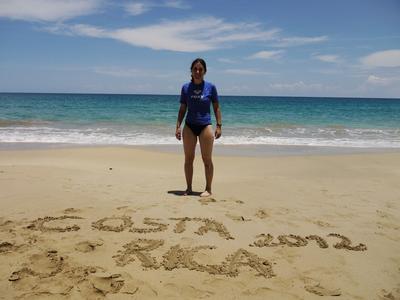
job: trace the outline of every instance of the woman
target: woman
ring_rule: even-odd
[[[187,186],[185,195],[192,194],[193,163],[195,156],[195,150],[198,138],[199,139],[203,163],[205,168],[206,186],[204,192],[201,193],[200,197],[209,197],[212,193],[213,165],[212,158],[212,154],[214,138],[218,139],[221,135],[222,120],[217,91],[214,84],[204,81],[204,76],[207,70],[205,61],[199,57],[191,63],[191,82],[184,84],[181,91],[180,104],[176,127],[176,139],[181,140],[182,135],[185,157],[185,162],[184,167]],[[214,134],[211,124],[211,119],[210,106],[212,104],[217,124]],[[186,113],[187,112],[183,134],[181,134],[181,125]]]

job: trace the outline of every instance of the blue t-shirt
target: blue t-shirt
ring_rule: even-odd
[[[204,125],[211,124],[211,120],[210,107],[211,103],[218,102],[218,96],[216,88],[213,84],[209,82],[204,81],[198,85],[191,82],[186,83],[182,87],[181,93],[180,102],[187,105],[188,110],[186,118],[186,122],[197,125]]]

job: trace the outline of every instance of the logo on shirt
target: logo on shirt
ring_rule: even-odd
[[[194,95],[191,95],[191,98],[194,99],[199,100],[203,98],[203,95],[201,95],[202,91],[203,90],[193,90]]]

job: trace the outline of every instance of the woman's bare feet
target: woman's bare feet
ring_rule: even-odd
[[[200,194],[200,197],[207,197],[211,196],[211,192],[209,192],[206,190]]]
[[[183,196],[186,196],[194,194],[192,193],[194,192],[190,189],[188,189],[184,192]]]

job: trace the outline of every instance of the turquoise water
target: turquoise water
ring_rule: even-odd
[[[174,137],[176,119],[179,106],[179,96],[163,95],[112,95],[90,94],[42,94],[0,93],[0,143],[50,143],[100,145],[171,145],[180,143]],[[264,97],[220,96],[223,120],[223,136],[216,143],[231,145],[285,145],[378,148],[400,148],[400,99],[327,98],[293,97]]]

